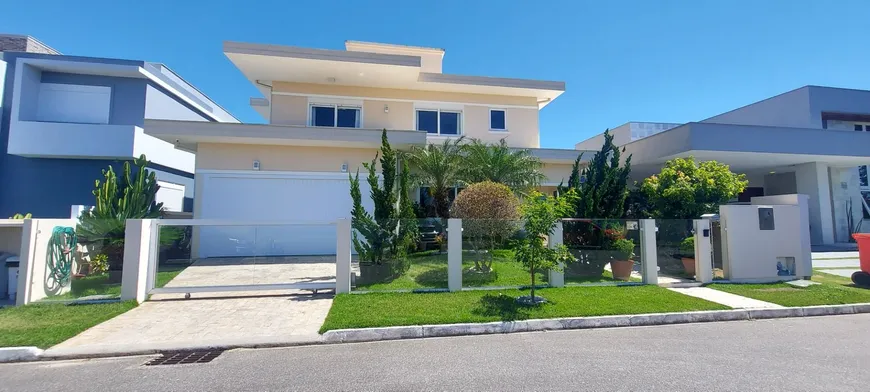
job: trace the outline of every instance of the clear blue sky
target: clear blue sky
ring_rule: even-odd
[[[248,105],[248,98],[259,94],[221,52],[222,41],[229,40],[337,49],[348,39],[446,48],[444,71],[450,73],[566,81],[568,90],[540,113],[542,147],[571,148],[578,141],[629,121],[692,122],[807,84],[870,89],[870,1],[742,0],[532,1],[528,0],[396,1],[206,1],[186,0],[116,1],[8,1],[0,13],[0,31],[32,35],[65,54],[122,58],[163,62],[246,123],[264,121]]]

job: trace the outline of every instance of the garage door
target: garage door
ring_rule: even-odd
[[[347,173],[244,172],[240,173],[210,172],[196,175],[203,175],[202,196],[200,217],[206,219],[261,221],[324,222],[350,217],[352,202],[349,192],[350,184]],[[312,225],[295,226],[269,226],[249,227],[243,226],[201,227],[200,232],[199,250],[200,257],[301,255],[326,255],[335,253],[336,239],[336,226]],[[370,188],[361,174],[361,191],[366,209],[374,209],[369,196]]]

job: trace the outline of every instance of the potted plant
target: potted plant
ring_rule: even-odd
[[[626,281],[629,280],[634,264],[633,260],[635,244],[632,240],[624,238],[618,238],[610,242],[610,246],[612,253],[612,258],[610,262],[612,273],[614,279]]]
[[[695,268],[694,235],[686,238],[681,242],[679,247],[681,254],[680,256],[685,272],[690,275],[695,275]]]

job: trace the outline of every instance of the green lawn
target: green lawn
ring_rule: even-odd
[[[388,282],[357,285],[357,290],[376,291],[410,290],[429,289],[448,289],[447,262],[447,254],[438,254],[434,252],[421,252],[410,256],[411,266],[405,274]],[[488,273],[480,273],[473,270],[473,253],[465,251],[463,255],[463,287],[517,287],[531,285],[531,280],[528,271],[523,268],[521,264],[514,260],[512,250],[495,250],[493,260],[492,271]],[[613,279],[610,271],[605,271],[601,277],[576,277],[566,276],[565,282],[581,284],[586,283],[619,282]],[[536,285],[546,285],[548,281],[546,273],[538,272],[536,276]],[[631,282],[639,282],[642,280],[632,277]]]
[[[21,346],[36,346],[42,348],[47,348],[68,339],[93,326],[114,317],[135,307],[135,301],[113,303],[76,305],[54,304],[37,304],[15,307],[0,308],[0,347]]]
[[[544,318],[609,315],[729,309],[724,306],[674,292],[655,286],[596,286],[540,289],[535,292],[549,300],[547,304],[529,308],[518,305],[515,300],[517,296],[529,294],[527,290],[467,291],[444,293],[389,293],[343,294],[336,296],[320,332],[336,329],[449,323],[502,321]]]
[[[858,303],[870,303],[870,289],[855,287],[850,279],[814,271],[812,280],[822,285],[815,285],[805,288],[799,288],[784,283],[766,284],[714,284],[707,287],[743,296],[790,307],[799,306],[830,305]]]
[[[447,261],[447,254],[437,254],[437,252],[421,252],[410,256],[411,266],[406,273],[391,281],[356,286],[359,290],[373,291],[406,290],[440,288],[444,289],[448,288]],[[513,260],[513,252],[509,250],[495,250],[493,260],[492,271],[488,273],[479,273],[471,270],[474,265],[471,252],[463,252],[463,287],[483,287],[516,286],[529,285],[531,281],[528,271],[524,270],[521,264]],[[536,276],[536,283],[546,284],[546,275],[539,272]]]
[[[63,295],[52,296],[45,299],[50,301],[59,300],[68,300],[95,295],[101,295],[120,296],[121,287],[121,283],[108,283],[108,274],[101,274],[97,275],[92,275],[80,278],[73,278],[71,290]],[[182,271],[189,265],[184,263],[183,265],[163,265],[159,266],[156,280],[155,287],[162,287],[178,275]]]

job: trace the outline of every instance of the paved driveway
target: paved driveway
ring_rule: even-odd
[[[127,349],[154,348],[167,349],[214,344],[253,343],[264,344],[315,339],[332,303],[332,293],[314,295],[307,291],[284,290],[276,291],[223,292],[219,293],[193,293],[191,299],[184,299],[184,294],[157,294],[137,308],[94,327],[54,347],[65,350],[107,348],[118,349],[122,346]],[[229,285],[248,285],[320,281],[327,282],[335,280],[334,257],[317,256],[313,257],[287,257],[212,259],[199,260],[187,268],[164,287],[183,287]]]

